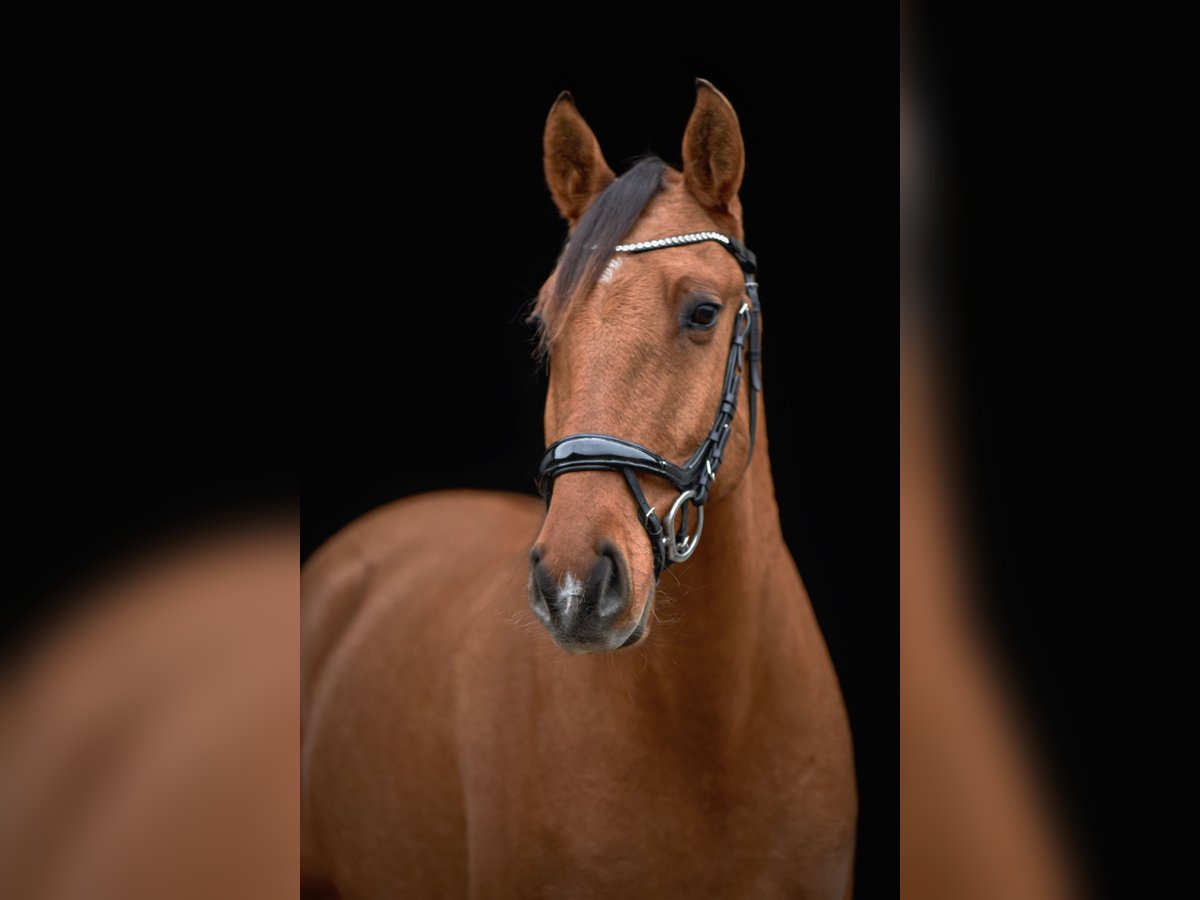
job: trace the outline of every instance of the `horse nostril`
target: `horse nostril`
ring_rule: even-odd
[[[622,568],[614,556],[612,566],[606,586],[608,592],[614,594],[621,594],[625,592],[625,587]]]
[[[599,556],[589,577],[588,592],[594,598],[596,611],[601,618],[611,618],[621,613],[629,603],[629,592],[623,557],[618,549],[610,543],[604,542],[598,549]]]

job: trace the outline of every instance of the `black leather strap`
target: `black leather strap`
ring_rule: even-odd
[[[694,481],[694,471],[687,466],[677,466],[642,445],[608,435],[586,433],[571,435],[549,446],[545,452],[539,470],[540,478],[553,480],[565,472],[587,470],[608,470],[620,468],[639,471],[665,478],[682,491]]]
[[[654,569],[654,577],[656,582],[667,563],[664,531],[662,523],[654,508],[649,505],[638,480],[632,469],[626,467],[623,471],[638,507],[639,518],[648,535],[651,544]]]
[[[750,308],[751,323],[749,331],[748,348],[748,357],[750,365],[750,400],[749,419],[750,433],[749,452],[752,457],[757,435],[756,425],[758,402],[758,394],[762,389],[761,364],[760,305],[758,292],[756,256],[737,239],[730,237],[726,247],[732,253],[742,269],[745,276],[745,289]]]
[[[760,310],[755,256],[735,238],[712,232],[702,232],[617,247],[617,252],[638,253],[709,241],[720,243],[736,258],[745,275],[746,301],[738,313],[731,340],[720,402],[710,432],[685,465],[676,465],[642,445],[610,435],[586,433],[570,435],[548,446],[539,467],[539,486],[549,506],[555,478],[568,472],[591,470],[621,470],[637,503],[639,517],[651,542],[656,580],[670,562],[663,522],[648,503],[637,477],[638,472],[666,479],[682,492],[693,491],[692,504],[698,508],[705,504],[720,467],[737,408],[744,359],[749,362],[749,459],[756,443],[758,395],[761,390]],[[686,503],[682,517],[682,533],[688,534]]]

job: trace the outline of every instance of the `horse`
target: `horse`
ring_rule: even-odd
[[[769,462],[758,362],[757,286],[738,194],[745,169],[738,115],[723,94],[701,79],[683,140],[682,170],[645,158],[617,178],[569,93],[554,102],[543,133],[544,169],[552,198],[568,226],[568,243],[533,306],[541,347],[550,365],[543,425],[550,447],[541,469],[548,504],[530,495],[465,491],[418,495],[383,507],[352,523],[318,549],[302,568],[301,657],[302,880],[308,893],[347,897],[847,897],[851,892],[857,801],[850,731],[837,679],[802,581],[781,533]]]

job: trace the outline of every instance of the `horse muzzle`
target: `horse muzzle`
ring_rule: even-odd
[[[547,562],[543,548],[536,545],[531,553],[531,571],[529,585],[529,607],[561,648],[575,653],[612,651],[635,643],[643,636],[652,601],[648,597],[637,619],[631,620],[632,589],[628,565],[621,551],[611,543],[601,543],[591,560],[585,560],[585,565],[557,571]]]

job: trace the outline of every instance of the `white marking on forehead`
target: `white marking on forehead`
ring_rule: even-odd
[[[622,257],[614,256],[609,262],[599,277],[599,283],[603,284],[607,284],[611,283],[617,272],[620,268],[622,264]]]
[[[582,584],[577,580],[573,574],[568,573],[563,578],[558,589],[558,599],[563,608],[563,616],[569,615],[573,604],[577,604],[582,598],[584,592]]]

